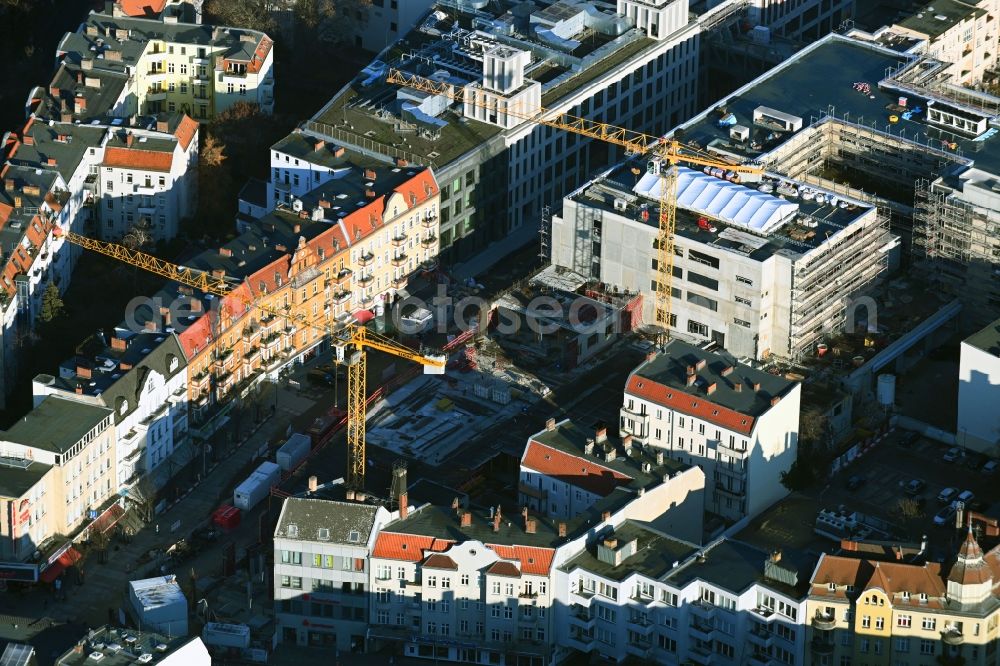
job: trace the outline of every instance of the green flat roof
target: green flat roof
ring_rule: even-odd
[[[676,566],[698,551],[698,546],[663,534],[639,522],[628,520],[621,524],[612,534],[620,545],[637,539],[637,552],[616,566],[597,557],[597,545],[603,540],[599,539],[559,568],[570,573],[577,567],[608,579],[620,582],[634,573],[639,573],[653,579],[658,579],[673,570]]]
[[[56,453],[64,453],[78,442],[92,429],[112,413],[111,409],[82,403],[53,396],[48,396],[37,406],[5,432],[0,433],[0,438]]]

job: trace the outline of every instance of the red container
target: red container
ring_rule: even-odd
[[[228,530],[234,529],[240,525],[241,517],[241,511],[237,508],[228,504],[222,506],[212,514],[212,522],[223,529]]]

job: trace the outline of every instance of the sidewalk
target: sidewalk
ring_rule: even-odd
[[[108,553],[108,562],[99,563],[96,554],[90,554],[84,565],[85,585],[79,586],[67,580],[63,587],[67,600],[57,602],[51,599],[48,591],[39,589],[15,601],[17,615],[52,618],[59,622],[83,622],[91,626],[99,626],[109,621],[109,609],[118,609],[125,595],[128,581],[138,578],[136,562],[148,551],[167,547],[204,522],[215,508],[228,497],[228,489],[239,480],[237,476],[252,462],[260,446],[274,437],[284,433],[291,419],[298,414],[304,401],[300,398],[292,399],[281,393],[277,415],[266,420],[229,454],[208,471],[208,476],[191,491],[155,518],[126,544],[117,542]],[[5,599],[0,610],[12,611],[3,607],[13,600]]]

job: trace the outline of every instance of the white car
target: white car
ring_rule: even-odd
[[[938,501],[943,504],[947,504],[951,502],[959,492],[957,488],[952,487],[948,487],[941,491],[941,492],[938,496]]]
[[[995,473],[1000,466],[1000,462],[994,460],[990,460],[985,463],[981,469],[982,473],[987,475]]]
[[[960,457],[962,453],[960,449],[956,447],[951,447],[943,456],[943,461],[950,463],[954,462]]]

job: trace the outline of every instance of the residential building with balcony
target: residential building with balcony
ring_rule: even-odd
[[[369,611],[375,599],[371,591],[369,559],[380,528],[391,519],[391,513],[379,505],[329,500],[307,496],[287,498],[283,504],[274,535],[274,580],[276,632],[279,643],[334,649],[344,652],[363,652],[365,648]]]
[[[984,553],[970,528],[951,566],[925,561],[878,561],[867,558],[863,553],[823,554],[811,579],[805,619],[808,629],[807,664],[866,663],[962,664],[972,666],[997,663],[998,621],[1000,614],[996,586],[1000,573],[1000,550],[996,547]]]
[[[963,2],[959,0],[942,0],[929,3],[902,20],[892,25],[890,30],[894,33],[923,41],[919,51],[925,55],[949,64],[948,73],[953,84],[961,86],[974,86],[982,83],[985,76],[996,68],[1000,45],[1000,31],[997,20],[1000,16],[1000,3],[996,0],[980,0],[976,2]]]
[[[181,220],[194,214],[197,204],[198,123],[186,115],[164,114],[156,120],[156,131],[132,130],[110,131],[103,148],[103,157],[96,173],[96,235],[102,239],[119,240],[135,228],[142,229],[150,243],[169,240],[177,236]]]
[[[670,341],[661,353],[653,353],[631,373],[626,384],[619,426],[623,435],[679,461],[701,467],[706,479],[705,510],[731,520],[754,516],[786,495],[788,491],[781,483],[781,475],[791,467],[797,456],[801,384],[739,364],[729,355],[705,350],[675,339]]]
[[[639,491],[657,496],[651,506],[676,506],[665,518],[670,522],[658,524],[660,528],[682,539],[700,542],[706,478],[698,468],[671,458],[661,449],[641,445],[630,435],[609,440],[606,426],[600,425],[590,434],[568,419],[558,423],[550,418],[544,430],[529,438],[520,465],[518,494],[520,504],[553,520],[567,520],[619,495],[626,496]],[[658,515],[643,518],[650,521],[659,519]]]
[[[266,34],[253,30],[185,23],[174,13],[164,13],[158,19],[91,13],[77,31],[66,34],[57,49],[59,67],[48,91],[40,91],[36,101],[42,115],[67,120],[79,119],[85,123],[94,118],[110,123],[112,118],[126,120],[138,115],[179,112],[200,120],[211,119],[241,101],[256,104],[264,114],[274,110],[273,42]]]
[[[32,384],[34,402],[38,406],[49,394],[114,410],[116,436],[115,457],[120,490],[130,490],[144,477],[149,477],[153,488],[160,488],[190,460],[193,454],[188,437],[189,426],[186,360],[179,338],[173,333],[134,332],[118,327],[105,340],[102,333],[81,344],[82,354],[62,364],[57,375],[42,374],[35,377]]]
[[[6,431],[0,433],[0,450],[4,464],[0,469],[4,480],[3,519],[0,523],[0,552],[7,558],[23,561],[54,537],[74,534],[94,512],[99,512],[118,499],[119,486],[115,461],[115,432],[113,411],[102,406],[86,404],[56,396],[48,396]]]
[[[704,28],[686,0],[617,3],[549,1],[511,8],[506,5],[442,1],[383,59],[375,60],[306,124],[306,132],[390,164],[400,159],[433,167],[441,187],[440,242],[446,261],[464,261],[503,238],[510,247],[530,241],[546,208],[561,199],[581,177],[606,164],[616,148],[559,128],[543,126],[503,112],[507,104],[518,105],[528,114],[540,107],[642,131],[659,132],[693,115],[698,96],[699,44]],[[387,66],[441,84],[441,92],[386,84]]]
[[[815,559],[792,557],[764,551],[736,540],[722,538],[704,547],[678,539],[639,521],[627,520],[577,549],[560,549],[569,555],[556,566],[554,577],[557,596],[563,601],[556,608],[557,643],[575,653],[619,663],[631,659],[660,664],[749,664],[759,666],[803,664],[806,633],[802,625],[808,581]]]

